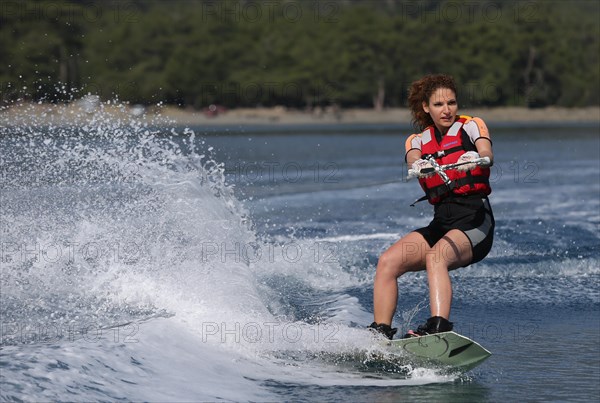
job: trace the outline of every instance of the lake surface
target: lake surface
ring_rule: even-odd
[[[477,369],[463,375],[415,367],[406,359],[396,360],[382,353],[364,329],[372,320],[372,283],[379,254],[404,234],[429,222],[433,209],[426,203],[408,206],[422,194],[417,182],[405,182],[404,143],[407,128],[386,126],[269,129],[249,132],[247,128],[219,131],[196,128],[162,128],[99,117],[82,126],[46,127],[32,120],[30,125],[0,128],[2,250],[0,379],[2,400],[97,400],[196,401],[200,400],[391,401],[501,401],[505,400],[584,401],[600,399],[600,134],[597,126],[539,128],[490,125],[495,154],[490,199],[497,223],[494,247],[486,260],[452,273],[454,292],[452,316],[456,331],[480,342],[494,355]],[[426,277],[420,272],[399,279],[400,297],[395,322],[400,334],[429,317]]]

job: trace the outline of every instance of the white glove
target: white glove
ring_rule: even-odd
[[[477,152],[473,151],[468,151],[461,155],[457,161],[457,163],[463,163],[472,161],[480,158],[480,156]],[[467,164],[456,167],[457,171],[466,171],[474,169],[476,166],[475,162],[471,164]]]
[[[409,171],[409,175],[411,175],[411,170],[413,175],[421,178],[426,177],[432,176],[434,173],[433,171],[428,173],[421,173],[421,170],[426,168],[430,169],[434,168],[433,167],[429,161],[423,159],[419,159],[414,162],[413,161],[412,167]]]

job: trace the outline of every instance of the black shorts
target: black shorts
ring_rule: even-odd
[[[449,231],[453,229],[457,229],[465,233],[471,243],[473,259],[469,264],[475,263],[483,259],[489,252],[492,246],[495,223],[494,217],[487,197],[480,195],[473,195],[469,196],[452,196],[443,200],[434,207],[434,217],[430,224],[426,227],[415,230],[425,238],[431,248]]]

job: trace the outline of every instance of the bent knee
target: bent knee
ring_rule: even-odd
[[[408,271],[404,266],[402,260],[394,256],[391,253],[385,252],[380,256],[377,266],[376,276],[391,277],[397,278]]]

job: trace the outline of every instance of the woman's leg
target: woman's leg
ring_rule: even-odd
[[[466,235],[460,230],[451,230],[442,237],[427,254],[425,259],[429,286],[431,313],[432,317],[439,316],[449,320],[452,298],[452,289],[449,271],[466,265],[470,263],[472,259],[472,247],[470,242]]]
[[[391,325],[393,316],[396,309],[398,297],[398,287],[397,278],[406,272],[424,270],[426,265],[425,259],[431,248],[422,235],[416,232],[411,232],[397,242],[388,249],[380,256],[377,267],[374,285],[374,321],[379,324],[384,324]]]

